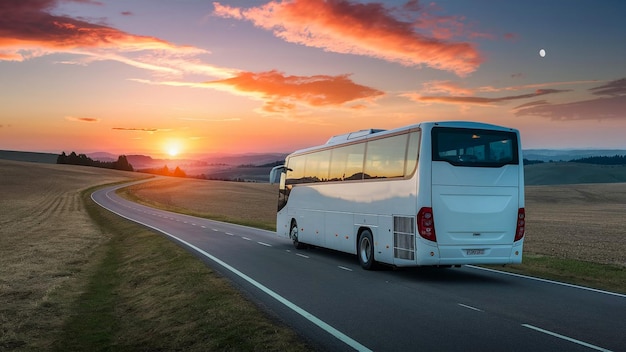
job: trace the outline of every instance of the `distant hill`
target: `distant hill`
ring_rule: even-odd
[[[0,159],[18,161],[32,162],[41,163],[52,164],[56,164],[57,160],[58,154],[46,153],[32,152],[12,151],[0,150]]]
[[[626,150],[544,150],[524,150],[524,158],[531,160],[543,160],[547,162],[525,166],[525,185],[544,185],[594,183],[611,183],[626,182],[626,166],[622,165],[610,166],[578,163],[574,162],[548,162],[552,160],[569,160],[588,157],[626,155]],[[191,159],[179,160],[157,159],[144,155],[128,155],[128,160],[136,170],[146,168],[167,166],[172,169],[179,165],[189,176],[204,175],[208,178],[236,180],[248,180],[258,182],[267,182],[271,163],[283,160],[287,154],[275,153],[253,154],[229,155],[220,154],[210,155],[196,155]],[[0,150],[0,159],[53,164],[57,161],[58,154]],[[117,155],[105,153],[90,153],[90,157],[96,160],[105,161],[117,160]]]

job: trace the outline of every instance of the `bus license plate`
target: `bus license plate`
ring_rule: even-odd
[[[468,256],[471,255],[483,255],[485,251],[484,249],[467,249],[466,252]]]

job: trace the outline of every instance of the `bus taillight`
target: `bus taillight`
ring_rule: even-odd
[[[514,241],[518,241],[522,239],[524,235],[525,231],[525,209],[523,208],[519,208],[518,213],[517,220],[517,224],[515,236]]]
[[[422,207],[419,211],[417,215],[417,221],[418,231],[420,236],[428,240],[436,242],[436,237],[434,223],[433,213],[432,208],[428,207]]]

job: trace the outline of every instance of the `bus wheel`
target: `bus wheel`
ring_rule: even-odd
[[[368,270],[373,270],[375,265],[374,256],[374,245],[372,233],[366,228],[361,234],[358,243],[357,253],[359,262],[363,269]]]
[[[292,240],[295,248],[298,249],[305,249],[306,245],[298,241],[298,228],[297,223],[293,220],[290,232],[290,237]]]

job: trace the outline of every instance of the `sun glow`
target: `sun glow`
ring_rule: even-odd
[[[179,154],[179,150],[178,149],[174,147],[170,147],[167,152],[169,156],[175,157],[176,156]]]
[[[182,148],[181,143],[178,141],[170,141],[166,143],[165,148],[166,152],[170,157],[174,157],[178,156],[181,152]]]

